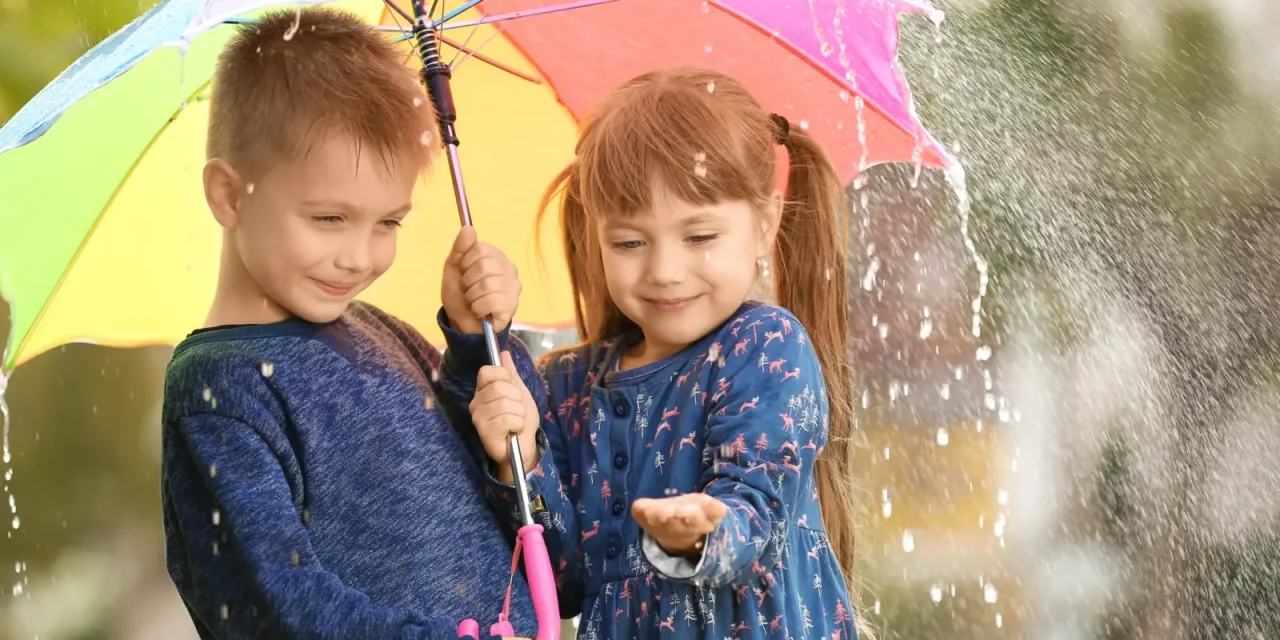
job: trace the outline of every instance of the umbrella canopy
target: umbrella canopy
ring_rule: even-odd
[[[653,67],[685,63],[713,67],[742,79],[769,108],[808,128],[829,150],[847,180],[870,164],[902,160],[942,167],[948,158],[912,117],[909,92],[896,62],[898,13],[929,9],[915,0],[671,0],[658,5],[642,0],[476,0],[444,13],[445,56],[467,60],[454,76],[462,161],[477,226],[483,238],[503,248],[519,267],[526,286],[516,326],[545,329],[573,326],[572,304],[554,220],[548,220],[541,246],[534,246],[533,219],[543,189],[572,157],[578,123],[611,88]],[[174,343],[200,323],[213,296],[220,232],[204,205],[201,182],[210,82],[216,54],[235,30],[227,21],[251,19],[255,11],[320,3],[324,0],[283,3],[258,0],[168,0],[92,49],[0,128],[0,291],[12,305],[12,327],[0,370],[9,370],[52,347],[80,340],[118,347]],[[450,181],[436,174],[425,178],[414,193],[415,211],[402,230],[396,265],[361,297],[405,319],[435,341],[441,265],[457,227]],[[405,20],[381,0],[333,1],[400,39]],[[405,39],[406,64],[414,64],[411,40]]]

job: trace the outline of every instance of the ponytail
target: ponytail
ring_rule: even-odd
[[[829,405],[828,441],[815,465],[823,521],[832,548],[854,598],[858,592],[854,580],[856,503],[853,470],[854,393],[848,334],[848,281],[846,273],[847,222],[845,195],[840,178],[824,151],[807,132],[789,127],[784,118],[773,117],[777,140],[786,147],[790,161],[787,189],[779,224],[776,247],[775,295],[779,304],[794,313],[808,332],[823,371]]]

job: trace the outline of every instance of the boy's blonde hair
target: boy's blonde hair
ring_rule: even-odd
[[[368,145],[388,166],[419,171],[427,168],[438,138],[435,111],[412,70],[406,64],[406,53],[352,14],[326,7],[311,7],[298,11],[291,9],[267,13],[260,20],[242,26],[219,56],[213,83],[206,152],[209,158],[222,158],[242,173],[261,174],[273,164],[302,157],[317,139],[332,133],[349,135],[357,145]]]

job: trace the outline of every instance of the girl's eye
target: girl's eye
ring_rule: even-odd
[[[338,215],[322,215],[320,216],[313,216],[313,220],[322,224],[328,225],[342,223],[342,217]]]
[[[695,244],[702,244],[710,242],[714,240],[719,236],[712,234],[710,235],[702,235],[690,236],[689,241]]]
[[[626,241],[616,242],[612,245],[618,249],[625,249],[627,250],[636,249],[642,246],[644,242],[637,240],[630,240]]]
[[[382,225],[388,228],[394,229],[402,226],[402,222],[400,220],[392,219],[382,220],[381,223]]]

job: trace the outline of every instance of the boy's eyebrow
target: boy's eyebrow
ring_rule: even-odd
[[[335,200],[306,200],[301,203],[306,206],[310,206],[334,209],[338,209],[348,213],[359,212],[358,208],[351,204],[343,201]],[[412,201],[387,213],[381,217],[391,217],[407,214],[412,208]]]

